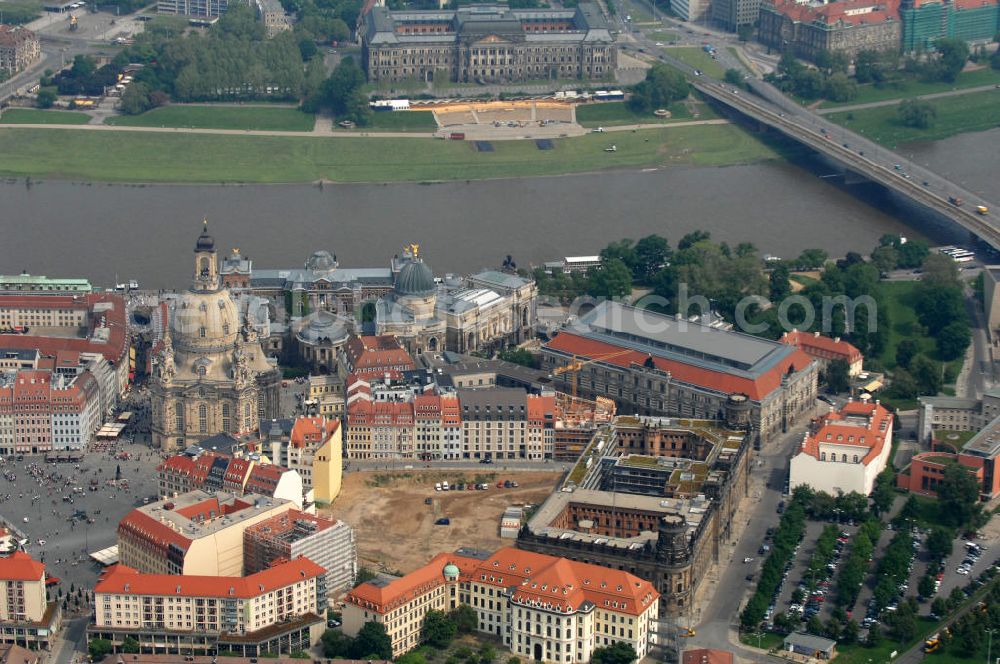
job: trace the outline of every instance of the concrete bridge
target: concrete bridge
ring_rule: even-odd
[[[751,93],[703,76],[695,76],[693,86],[706,96],[733,109],[761,124],[777,131],[843,165],[852,172],[891,190],[963,227],[995,249],[1000,251],[1000,221],[997,216],[998,208],[989,201],[932,171],[908,160],[897,153],[831,122],[803,108],[769,84],[761,81],[747,80]],[[988,208],[987,214],[978,214],[977,205]],[[961,204],[957,205],[951,200],[960,200]]]

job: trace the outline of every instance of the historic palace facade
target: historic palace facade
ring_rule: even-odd
[[[574,9],[533,9],[513,10],[503,3],[460,7],[456,10],[424,11],[393,11],[378,5],[365,15],[362,31],[364,65],[370,81],[416,79],[428,81],[437,77],[456,82],[506,82],[545,78],[600,78],[614,73],[617,65],[617,50],[606,19],[597,5],[591,2],[582,2]]]

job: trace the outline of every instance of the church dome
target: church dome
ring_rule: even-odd
[[[448,563],[443,569],[443,575],[448,579],[457,579],[460,573],[459,569],[456,565],[452,563]]]
[[[325,250],[319,250],[312,254],[306,263],[306,268],[315,272],[327,272],[336,269],[337,263],[333,255],[329,252]]]
[[[211,293],[185,292],[176,302],[171,322],[171,336],[174,347],[179,351],[185,351],[195,353],[206,353],[234,347],[240,330],[240,318],[236,304],[226,290]]]
[[[349,335],[345,326],[341,324],[333,314],[320,310],[310,316],[311,320],[297,333],[300,341],[313,344],[326,342],[335,345],[345,343]]]
[[[196,241],[195,252],[214,252],[215,248],[214,237],[209,234],[207,220],[204,224],[203,230]]]
[[[430,268],[421,260],[415,260],[406,264],[400,271],[396,281],[395,290],[399,295],[428,295],[436,290],[433,274]]]

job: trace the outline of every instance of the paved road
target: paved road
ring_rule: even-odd
[[[757,551],[763,540],[767,528],[776,526],[779,519],[776,510],[778,502],[785,499],[780,494],[787,474],[788,459],[800,442],[802,433],[800,428],[782,436],[751,458],[750,462],[755,464],[751,471],[751,492],[747,524],[739,540],[733,544],[724,545],[721,549],[719,570],[704,582],[711,584],[704,591],[712,594],[712,599],[699,615],[697,623],[697,636],[690,639],[686,647],[718,648],[726,643],[740,657],[748,661],[765,662],[771,661],[767,656],[739,644],[737,636],[738,614],[754,587],[744,579],[748,571],[741,561],[746,557],[758,557]],[[817,401],[817,413],[826,409],[826,404]]]
[[[856,104],[827,108],[819,108],[814,110],[815,113],[822,115],[833,113],[844,112],[899,105],[904,99],[898,98],[873,102]],[[955,89],[948,91],[936,93],[931,93],[923,95],[917,95],[916,99],[930,100],[948,97],[958,96],[993,90],[998,87],[995,85],[985,85],[974,87]]]

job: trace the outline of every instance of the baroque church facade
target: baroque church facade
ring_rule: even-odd
[[[151,385],[153,444],[165,450],[179,450],[223,432],[236,436],[258,431],[261,421],[278,417],[281,370],[266,357],[256,330],[246,312],[240,312],[238,305],[220,279],[214,238],[208,233],[207,221],[195,245],[195,272],[191,287],[177,299],[171,312],[169,327],[154,361],[154,375]]]

